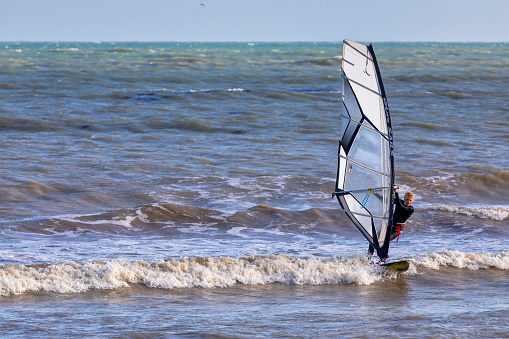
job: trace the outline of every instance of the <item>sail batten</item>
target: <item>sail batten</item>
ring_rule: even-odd
[[[356,81],[345,76],[346,79],[350,81],[350,82],[362,87],[367,90],[372,92],[373,93],[377,95],[382,96],[382,94],[369,88],[365,86],[360,83],[356,82]]]
[[[388,134],[383,133],[379,130],[370,126],[365,126],[363,127],[368,128],[375,132],[379,133],[381,135],[385,138],[388,139]],[[344,118],[345,118],[354,123],[358,125],[362,125],[363,124],[359,121],[355,121],[357,120],[352,119],[348,116],[342,114],[341,117]]]
[[[367,46],[356,42],[345,40],[343,44],[342,65],[342,123],[338,154],[338,166],[335,193],[339,203],[352,222],[377,251],[378,256],[385,258],[388,254],[390,230],[392,223],[392,189],[394,182],[394,157],[392,129],[387,100],[375,54],[371,45]]]
[[[390,174],[381,172],[362,164],[340,154],[337,156],[347,160],[351,163],[361,167],[367,170],[380,175],[390,176]],[[367,190],[372,188],[366,188],[362,190]]]
[[[356,215],[365,217],[369,217],[375,219],[382,219],[386,220],[389,218],[387,217],[383,217],[375,216],[368,214],[364,214],[356,212],[353,212],[349,210],[345,210],[343,209],[344,212],[348,214]]]
[[[364,53],[355,47],[354,44],[358,45],[362,45],[361,44],[353,42],[348,40],[344,40],[343,43],[349,46],[357,52],[367,58],[368,60],[373,61],[367,53]],[[353,44],[350,43],[352,42]]]

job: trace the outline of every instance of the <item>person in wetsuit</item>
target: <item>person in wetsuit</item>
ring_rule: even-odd
[[[414,199],[414,194],[411,192],[407,192],[404,196],[404,200],[399,199],[399,195],[396,189],[395,191],[395,210],[393,216],[393,226],[392,226],[390,239],[391,241],[399,237],[399,235],[403,230],[405,226],[407,221],[410,217],[414,211],[412,204]]]
[[[395,209],[393,215],[393,224],[391,230],[390,241],[391,241],[397,238],[399,241],[399,235],[403,230],[405,226],[407,221],[413,213],[414,209],[412,205],[414,198],[414,194],[409,191],[404,196],[404,200],[401,200],[398,193],[396,189],[394,189],[395,199],[395,204],[394,202]],[[369,243],[368,255],[371,256],[374,252],[373,246]]]

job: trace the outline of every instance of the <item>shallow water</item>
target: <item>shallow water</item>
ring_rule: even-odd
[[[294,338],[301,337],[375,337],[380,335],[407,337],[470,337],[482,338],[505,337],[509,303],[505,297],[494,302],[501,290],[508,289],[506,272],[498,270],[463,271],[450,268],[439,271],[423,269],[418,275],[399,277],[366,286],[337,284],[316,286],[281,284],[255,285],[237,285],[231,288],[179,289],[169,291],[136,285],[113,290],[96,290],[81,294],[38,293],[34,295],[13,296],[2,299],[3,317],[2,333],[6,335],[22,333],[49,336],[77,337],[85,333],[95,337],[108,333],[113,336],[144,337],[170,337],[176,335],[193,338],[206,337],[228,338],[249,337],[255,338],[272,337]]]

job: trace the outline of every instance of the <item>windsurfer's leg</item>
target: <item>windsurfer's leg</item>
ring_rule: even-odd
[[[399,231],[397,227],[399,226],[394,225],[393,225],[391,230],[390,241],[394,240],[395,239],[399,238],[400,233],[402,232],[400,227]]]
[[[368,250],[368,257],[372,258],[370,257],[372,256],[374,252],[374,248],[371,244],[370,242]]]
[[[390,241],[391,241],[397,238],[398,236],[398,231],[394,229],[393,229],[390,236]]]

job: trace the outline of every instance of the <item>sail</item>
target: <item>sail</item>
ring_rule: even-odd
[[[387,258],[392,220],[392,187],[394,183],[394,162],[393,139],[389,110],[380,72],[372,45],[368,46],[344,39],[342,59],[342,100],[341,131],[338,156],[338,167],[335,194],[340,204],[353,223],[373,246],[381,258]]]

